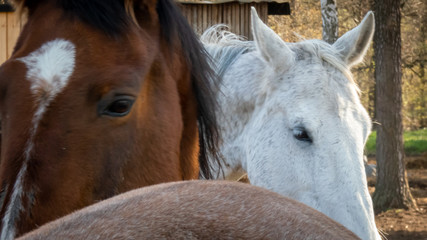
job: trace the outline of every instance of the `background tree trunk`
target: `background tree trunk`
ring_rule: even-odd
[[[376,27],[374,38],[374,58],[376,65],[375,73],[376,85],[376,116],[379,123],[377,130],[376,154],[377,162],[377,178],[376,189],[373,196],[374,208],[377,213],[392,208],[404,208],[417,207],[409,189],[405,168],[403,142],[402,112],[402,89],[401,46],[400,23],[401,19],[400,6],[400,0],[376,0],[374,4]]]
[[[420,119],[419,128],[427,128],[427,98],[426,94],[427,90],[427,76],[425,71],[427,62],[427,3],[424,2],[423,8],[424,10],[424,14],[422,17],[421,25],[420,29],[421,41],[422,46],[419,52],[419,64],[421,84],[420,91],[420,108],[421,110],[419,114],[418,119]]]
[[[338,38],[338,17],[336,5],[336,1],[334,0],[321,0],[321,7],[322,25],[323,29],[322,34],[322,39],[327,42],[331,44],[335,42]]]

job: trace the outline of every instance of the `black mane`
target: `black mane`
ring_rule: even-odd
[[[129,18],[125,10],[124,1],[114,0],[57,0],[57,4],[68,14],[71,16],[76,16],[85,23],[103,31],[105,33],[109,35],[114,36],[121,34],[126,27],[129,23]]]
[[[216,84],[220,82],[216,80],[217,76],[209,64],[210,59],[209,55],[206,51],[176,4],[170,0],[158,0],[157,5],[157,10],[163,36],[171,45],[175,35],[180,40],[182,48],[188,63],[191,69],[191,75],[192,85],[198,104],[198,116],[199,138],[200,151],[199,160],[201,176],[208,179],[213,177],[209,160],[209,155],[221,167],[221,162],[218,153],[218,142],[220,138],[216,117],[216,112],[218,103],[215,96],[218,88]]]
[[[199,160],[201,176],[205,178],[212,178],[211,165],[209,159],[209,155],[221,167],[217,149],[219,138],[216,116],[217,102],[215,96],[217,91],[216,80],[216,75],[208,62],[210,59],[208,54],[189,25],[179,8],[172,0],[158,0],[156,7],[160,23],[162,36],[167,43],[172,47],[177,38],[180,43],[185,57],[190,68],[192,85],[198,104],[198,116],[199,138],[200,151]],[[100,30],[109,35],[114,36],[120,35],[127,27],[132,22],[126,11],[123,0],[56,0],[59,5],[69,14],[77,17],[86,23]]]

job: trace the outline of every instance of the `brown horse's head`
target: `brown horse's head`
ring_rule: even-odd
[[[207,154],[215,152],[216,140],[215,104],[212,81],[212,72],[208,66],[203,49],[175,5],[169,0],[23,0],[17,2],[28,15],[28,21],[18,41],[13,56],[0,67],[0,101],[2,132],[0,176],[3,203],[0,214],[1,220],[1,239],[12,239],[46,222],[98,201],[131,189],[163,182],[197,178],[201,167],[201,174],[209,177]]]

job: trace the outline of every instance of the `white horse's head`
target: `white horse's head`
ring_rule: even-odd
[[[224,72],[222,94],[219,98],[224,118],[220,119],[224,141],[222,151],[228,166],[233,171],[240,167],[247,172],[252,184],[266,188],[300,201],[322,212],[347,227],[363,239],[380,239],[375,225],[372,201],[368,191],[363,159],[364,146],[371,129],[371,121],[359,98],[358,89],[352,78],[350,67],[360,62],[370,45],[374,30],[374,17],[372,12],[368,13],[359,26],[348,32],[331,45],[319,40],[309,40],[296,43],[286,43],[259,19],[254,9],[252,9],[252,23],[255,46],[245,48],[234,61],[228,61],[228,69]],[[213,52],[210,45],[205,42],[207,49]]]
[[[374,30],[374,17],[372,12],[368,13],[359,26],[345,34],[332,46],[321,41],[311,40],[293,44],[283,42],[278,36],[260,20],[253,8],[252,13],[253,33],[257,50],[265,64],[265,70],[260,96],[264,96],[264,101],[258,100],[256,112],[247,133],[246,143],[248,155],[246,165],[249,178],[253,184],[266,187],[274,191],[301,201],[317,209],[341,223],[364,239],[374,239],[379,237],[375,224],[371,198],[368,191],[363,160],[364,146],[371,129],[371,121],[358,96],[358,89],[352,78],[349,68],[361,61],[370,44]]]

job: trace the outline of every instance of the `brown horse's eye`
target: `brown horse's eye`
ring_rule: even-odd
[[[113,102],[109,105],[107,107],[103,112],[104,115],[108,115],[110,116],[117,117],[126,116],[130,111],[134,101],[130,99],[124,98],[122,99],[118,99]]]

